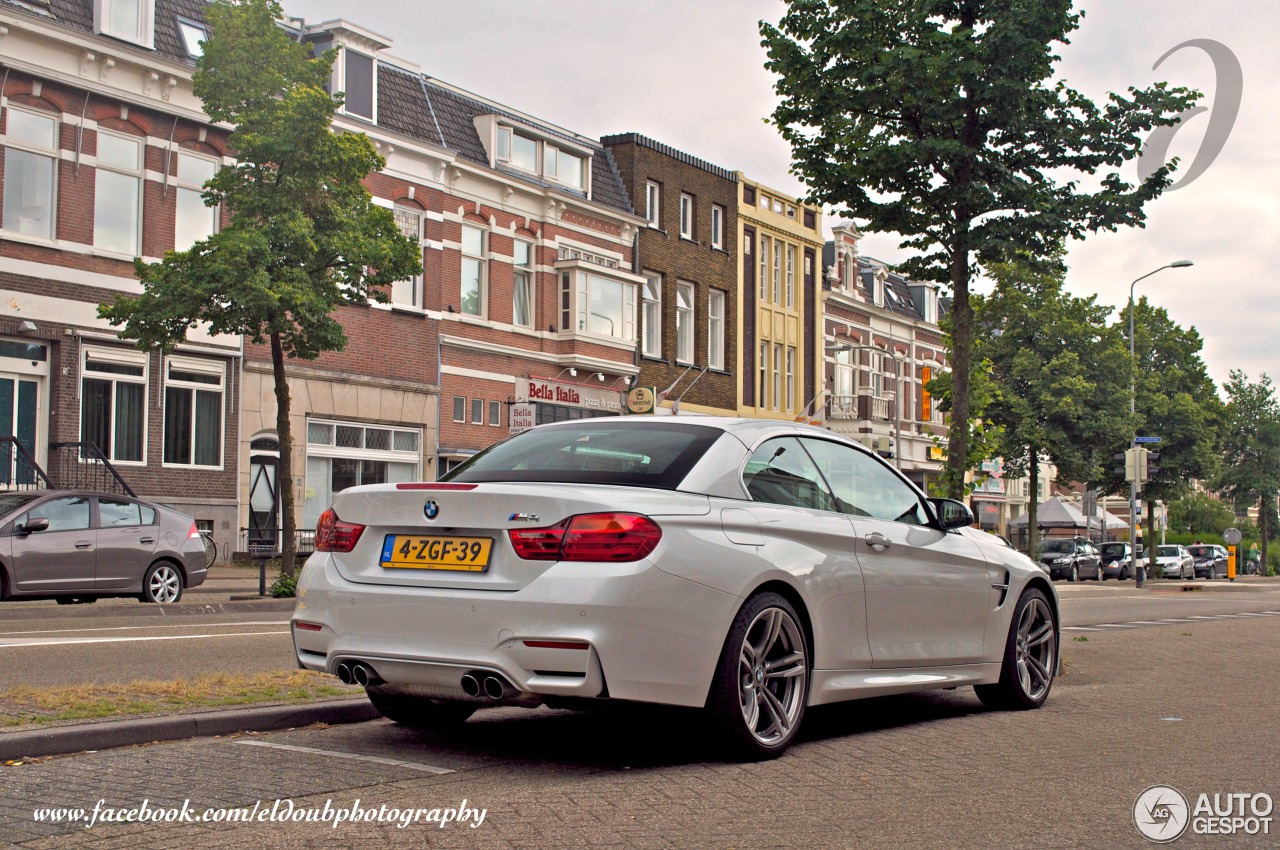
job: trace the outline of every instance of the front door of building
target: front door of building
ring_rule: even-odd
[[[48,348],[44,344],[0,340],[0,438],[14,438],[39,465],[47,457],[44,442],[43,413],[46,377],[48,373]],[[28,462],[6,441],[0,439],[0,486],[17,484],[28,485],[36,483],[35,473]]]
[[[249,505],[249,523],[247,533],[247,544],[251,553],[269,549],[274,552],[279,550],[279,507],[277,470],[279,461],[278,444],[275,440],[260,438],[251,442]]]

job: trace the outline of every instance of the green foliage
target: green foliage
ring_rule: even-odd
[[[927,482],[931,495],[942,497],[957,492],[971,493],[987,476],[976,471],[983,462],[998,456],[1004,430],[1002,426],[985,418],[985,412],[996,390],[990,378],[992,366],[989,360],[983,360],[971,374],[969,398],[971,414],[967,444],[968,455],[963,470],[975,470],[974,475],[963,475],[960,481],[952,479],[958,468],[948,465],[937,478]],[[936,373],[927,386],[940,410],[950,413],[952,408],[953,373],[948,370]],[[946,443],[935,435],[933,444],[946,450]],[[949,323],[944,322],[944,330]]]
[[[1268,563],[1268,543],[1277,533],[1276,503],[1280,488],[1280,408],[1271,379],[1264,372],[1258,381],[1250,382],[1244,372],[1233,369],[1224,388],[1228,396],[1222,440],[1222,467],[1217,485],[1241,513],[1249,507],[1260,505],[1258,528],[1264,562]]]
[[[277,576],[270,588],[270,595],[275,598],[292,598],[296,596],[296,576],[281,572]]]
[[[1141,298],[1134,304],[1134,369],[1133,378],[1135,415],[1131,429],[1107,448],[1106,474],[1100,487],[1111,494],[1129,491],[1125,477],[1112,471],[1119,465],[1110,458],[1128,448],[1134,433],[1161,437],[1161,442],[1149,447],[1159,453],[1159,472],[1141,487],[1144,498],[1171,502],[1189,493],[1192,480],[1212,480],[1218,467],[1218,440],[1222,427],[1223,405],[1200,354],[1204,343],[1194,327],[1184,329],[1172,321],[1166,311]],[[1128,337],[1128,312],[1124,309],[1115,324],[1116,331]]]
[[[808,200],[846,209],[870,231],[900,233],[903,247],[918,252],[898,268],[915,279],[950,283],[953,299],[950,363],[955,373],[949,452],[949,485],[956,497],[969,457],[970,383],[974,336],[969,287],[975,260],[984,265],[1007,261],[1020,249],[1039,262],[1057,262],[1056,248],[1064,239],[1144,223],[1144,205],[1169,186],[1172,162],[1136,186],[1126,183],[1119,168],[1139,155],[1147,131],[1171,124],[1196,101],[1197,93],[1163,84],[1111,95],[1102,107],[1054,77],[1055,50],[1080,24],[1069,0],[1011,3],[1006,0],[790,0],[778,26],[762,23],[760,30],[780,101],[771,118],[793,150],[793,172],[810,186]]]
[[[99,313],[144,349],[170,350],[201,322],[214,334],[244,335],[258,343],[270,342],[276,387],[277,430],[281,451],[280,480],[292,481],[292,439],[284,358],[313,359],[346,346],[346,336],[334,313],[341,306],[388,300],[385,286],[421,272],[420,247],[401,234],[390,211],[374,205],[362,179],[385,165],[365,135],[332,133],[331,123],[341,99],[326,92],[335,53],[311,58],[309,46],[295,42],[276,23],[283,13],[276,0],[216,0],[205,8],[210,31],[194,76],[194,89],[212,120],[234,125],[229,142],[237,164],[223,168],[205,185],[204,203],[229,211],[229,222],[213,236],[152,264],[135,261],[143,294],[99,306]],[[295,519],[291,486],[280,492],[284,570],[293,572]]]
[[[1234,514],[1230,507],[1219,500],[1204,493],[1191,493],[1168,504],[1168,517],[1169,529],[1189,535],[1193,538],[1200,537],[1203,542],[1221,543],[1220,539],[1210,541],[1210,537],[1220,538],[1221,534],[1235,522]]]

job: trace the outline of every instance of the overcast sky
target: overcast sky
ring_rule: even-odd
[[[761,18],[776,23],[785,6],[778,0],[543,0],[379,0],[365,5],[343,0],[283,0],[286,13],[314,23],[341,17],[393,40],[392,54],[416,63],[427,74],[588,136],[635,131],[798,196],[805,190],[790,172],[789,148],[764,121],[776,102],[756,27]],[[1131,281],[1176,259],[1192,259],[1195,267],[1165,270],[1139,284],[1137,291],[1168,310],[1174,322],[1199,329],[1210,374],[1221,384],[1233,368],[1280,379],[1280,300],[1274,294],[1280,274],[1280,153],[1275,135],[1280,125],[1280,4],[1274,0],[1078,0],[1086,16],[1071,45],[1061,47],[1061,73],[1071,85],[1099,101],[1111,92],[1164,80],[1204,91],[1203,106],[1215,106],[1215,63],[1201,50],[1185,47],[1152,69],[1165,52],[1191,39],[1211,39],[1227,46],[1243,68],[1243,95],[1237,119],[1222,152],[1203,176],[1150,204],[1147,228],[1094,235],[1070,246],[1068,286],[1077,295],[1097,294],[1102,302],[1123,309]],[[1182,157],[1185,172],[1197,154],[1212,112],[1193,117],[1175,137],[1170,152]],[[892,234],[868,234],[863,252],[891,263],[907,257]],[[1137,168],[1130,164],[1125,175],[1135,181]]]

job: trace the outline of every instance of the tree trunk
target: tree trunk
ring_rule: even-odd
[[[271,332],[270,339],[277,411],[276,426],[280,455],[277,471],[277,486],[281,524],[281,571],[292,578],[295,571],[296,529],[292,464],[293,452],[293,440],[290,424],[290,395],[285,372],[284,353],[279,332]]]
[[[952,373],[951,423],[948,434],[948,451],[946,481],[948,498],[963,499],[965,491],[965,480],[968,469],[970,403],[969,392],[972,355],[973,313],[969,298],[969,270],[967,261],[968,253],[965,239],[957,238],[951,264],[951,282],[954,299],[951,311]]]
[[[1028,449],[1029,502],[1028,507],[1028,555],[1034,558],[1039,538],[1037,522],[1038,512],[1038,481],[1039,477],[1038,462],[1038,449],[1033,446]]]
[[[1269,520],[1274,499],[1274,494],[1264,493],[1260,502],[1259,523],[1259,532],[1261,540],[1261,560],[1258,566],[1258,575],[1267,575],[1269,570],[1267,557],[1268,549],[1268,539],[1270,535]]]
[[[1143,543],[1149,553],[1147,575],[1149,577],[1160,577],[1156,574],[1157,542],[1154,536],[1154,513],[1155,503],[1151,501],[1145,501],[1145,509]]]

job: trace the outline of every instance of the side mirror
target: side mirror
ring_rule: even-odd
[[[957,500],[933,498],[929,500],[938,519],[939,525],[945,530],[968,526],[974,523],[974,517],[968,506]]]
[[[48,531],[49,525],[49,519],[45,517],[31,518],[27,523],[20,525],[17,529],[19,533],[27,533]]]

